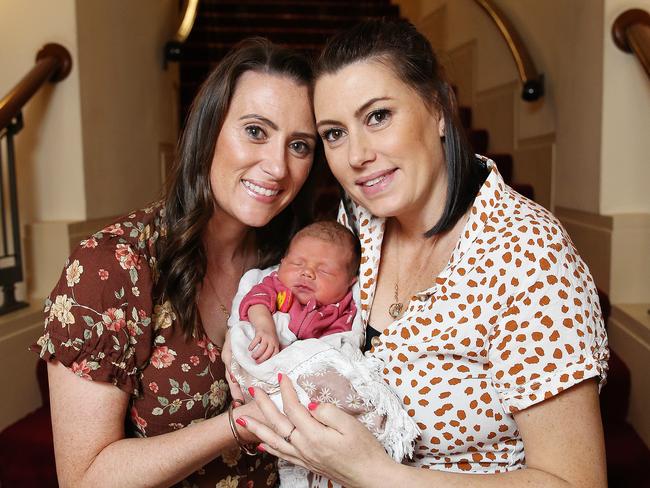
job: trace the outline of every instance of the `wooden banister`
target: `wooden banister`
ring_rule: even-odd
[[[37,53],[35,65],[27,74],[0,102],[0,130],[6,128],[19,113],[23,107],[45,82],[55,83],[66,78],[72,69],[72,59],[67,49],[59,44],[51,43],[46,45]]]
[[[199,0],[185,0],[185,8],[181,22],[172,40],[165,45],[165,53],[164,51],[165,62],[170,61],[179,61],[182,53],[182,46],[192,30],[197,14]]]
[[[641,63],[648,77],[650,77],[650,13],[641,9],[631,9],[624,12],[617,17],[612,27],[612,33],[615,44],[625,52],[635,54]]]
[[[514,59],[520,79],[523,85],[522,95],[522,99],[526,101],[535,101],[544,96],[544,79],[543,75],[539,74],[531,57],[524,43],[516,30],[505,14],[490,0],[474,0],[476,4],[484,10],[497,27],[505,41]]]

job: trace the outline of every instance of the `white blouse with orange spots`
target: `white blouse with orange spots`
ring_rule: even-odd
[[[518,194],[505,184],[492,161],[485,161],[491,170],[472,207],[469,219],[446,267],[426,290],[413,296],[403,316],[388,326],[369,353],[383,360],[385,379],[422,430],[411,465],[455,472],[493,473],[513,470],[525,466],[524,446],[512,414],[544,400],[588,378],[598,377],[604,385],[609,352],[596,289],[592,277],[566,232],[550,212]],[[362,245],[360,273],[362,319],[367,326],[380,261],[384,222],[348,199],[342,205],[339,220],[358,234]]]

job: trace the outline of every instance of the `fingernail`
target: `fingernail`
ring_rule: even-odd
[[[236,378],[235,377],[231,372],[230,377],[231,381],[236,382]]]
[[[255,392],[254,387],[249,387],[248,390],[251,396],[253,397],[255,396]]]
[[[236,423],[241,426],[244,427],[246,427],[246,421],[242,418],[240,417],[236,419]]]
[[[261,452],[266,452],[266,451],[263,445],[261,444],[260,443],[257,447],[257,450]]]
[[[283,376],[282,373],[278,373],[278,382],[281,382]]]
[[[311,411],[315,410],[319,405],[319,402],[310,402],[308,405],[308,409]]]

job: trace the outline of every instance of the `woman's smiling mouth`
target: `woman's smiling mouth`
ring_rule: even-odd
[[[275,197],[282,191],[278,188],[273,189],[264,187],[250,181],[242,179],[241,181],[244,187],[250,195],[256,198],[261,198],[266,201]]]
[[[366,177],[360,178],[355,181],[355,185],[360,186],[364,194],[369,195],[373,195],[384,190],[392,181],[397,170],[397,168],[374,173]]]

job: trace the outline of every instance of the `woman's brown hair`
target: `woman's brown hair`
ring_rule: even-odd
[[[245,72],[252,71],[287,77],[299,84],[311,86],[313,76],[310,63],[300,54],[275,45],[263,38],[254,38],[240,42],[207,77],[193,101],[177,149],[173,172],[164,197],[164,219],[167,235],[158,241],[159,291],[172,305],[186,337],[196,333],[200,324],[197,307],[198,290],[207,270],[207,257],[202,238],[208,222],[213,215],[215,204],[209,178],[216,143],[239,79]],[[310,220],[314,167],[309,178],[292,203],[264,227],[255,229],[260,259],[256,266],[265,267],[277,263],[282,257],[292,235]],[[322,160],[322,149],[318,146],[314,159],[314,166]]]

